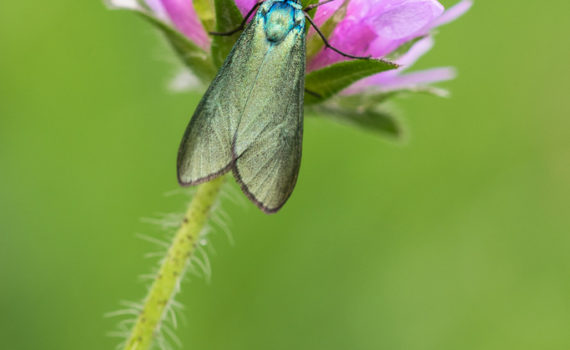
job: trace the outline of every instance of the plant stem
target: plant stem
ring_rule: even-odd
[[[159,270],[144,302],[143,308],[134,326],[124,349],[129,350],[144,350],[149,349],[160,328],[160,323],[164,316],[170,303],[177,291],[187,265],[199,242],[199,238],[224,181],[223,176],[199,186],[185,214],[182,224],[176,233]]]

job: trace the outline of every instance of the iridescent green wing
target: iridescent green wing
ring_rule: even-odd
[[[284,1],[267,0],[261,7],[254,19],[242,34],[201,101],[185,133],[178,155],[178,176],[181,184],[190,185],[202,183],[222,174],[233,168],[236,177],[246,195],[266,213],[276,212],[290,196],[296,182],[300,164],[303,116],[303,99],[305,64],[305,37],[303,12],[299,9],[292,10]],[[274,41],[268,40],[268,33],[284,36],[282,40]],[[289,25],[294,25],[291,29],[284,29]],[[275,20],[267,19],[273,15]],[[276,3],[280,4],[276,7],[271,7]]]
[[[205,182],[230,170],[234,162],[232,155],[232,145],[240,117],[243,113],[253,85],[257,78],[260,67],[267,52],[267,48],[260,44],[254,36],[257,31],[258,21],[252,21],[247,27],[238,40],[215,78],[201,100],[185,132],[178,152],[177,169],[179,182],[183,185],[193,185]]]
[[[303,118],[303,104],[305,61],[305,41],[304,20],[302,12],[298,11],[295,21],[302,21],[302,25],[292,29],[282,41],[268,49],[242,116],[235,135],[234,154],[236,158],[234,174],[247,196],[266,213],[273,213],[279,210],[290,196],[297,180],[301,158]],[[264,33],[255,33],[256,37]],[[260,25],[257,30],[262,30]],[[268,41],[263,41],[268,45]]]

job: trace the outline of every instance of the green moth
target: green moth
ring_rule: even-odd
[[[181,185],[197,185],[231,171],[247,197],[266,213],[275,213],[281,208],[290,196],[297,181],[301,160],[303,125],[303,107],[305,68],[305,17],[313,24],[298,0],[268,0],[256,5],[245,18],[243,24],[244,30],[201,100],[185,132],[178,153],[177,166],[178,180]],[[248,17],[254,13],[259,8],[251,22],[245,26]],[[211,33],[223,35],[233,34],[242,28],[226,33]]]

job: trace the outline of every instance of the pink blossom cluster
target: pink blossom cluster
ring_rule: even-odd
[[[430,35],[432,29],[452,21],[466,12],[472,5],[472,0],[462,0],[447,11],[437,0],[350,0],[347,7],[346,15],[338,24],[329,39],[331,45],[349,54],[379,58],[384,58],[403,45],[413,40],[418,40],[408,51],[394,61],[402,66],[398,69],[381,73],[364,79],[352,85],[343,93],[358,93],[370,88],[380,91],[389,91],[421,87],[436,82],[452,79],[455,74],[452,68],[439,68],[404,74],[403,71],[409,67],[433,46],[433,39]],[[195,11],[191,0],[145,0],[156,16],[170,23],[182,33],[202,48],[208,50],[211,41]],[[308,71],[315,70],[342,60],[347,59],[329,49],[324,48],[307,63]],[[343,0],[337,0],[325,4],[317,8],[314,20],[317,25],[323,24],[343,4]],[[244,15],[254,6],[257,0],[235,0],[237,6]],[[313,30],[308,35],[316,35]]]

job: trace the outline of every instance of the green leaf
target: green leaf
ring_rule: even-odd
[[[215,0],[216,24],[216,32],[227,32],[235,29],[239,27],[243,20],[241,13],[235,4],[234,0]],[[223,63],[241,33],[236,33],[230,36],[225,36],[215,35],[212,43],[211,50],[214,64],[219,68]]]
[[[325,104],[315,106],[308,110],[314,112],[318,116],[348,125],[356,126],[365,130],[380,134],[395,140],[401,140],[405,134],[402,124],[394,114],[378,108],[358,109],[352,108],[348,108],[335,104]]]
[[[212,80],[216,73],[216,69],[205,51],[189,40],[182,34],[172,27],[144,11],[137,11],[137,13],[152,24],[162,32],[168,40],[170,44],[186,66],[192,71],[194,75],[200,79],[203,83],[207,84]]]
[[[207,32],[214,31],[215,25],[215,9],[214,0],[192,0],[192,3],[196,12],[204,27]]]
[[[340,62],[312,72],[306,75],[305,84],[305,88],[313,93],[311,94],[305,93],[305,103],[310,104],[319,103],[334,95],[362,78],[382,72],[397,68],[396,64],[386,61],[374,59],[356,59],[354,60]]]
[[[328,20],[323,24],[319,28],[322,34],[328,39],[329,39],[334,30],[340,21],[345,18],[349,1],[350,0],[345,0],[342,4]],[[311,60],[318,53],[319,53],[324,46],[324,42],[320,36],[316,32],[307,39],[307,52],[307,61]]]

